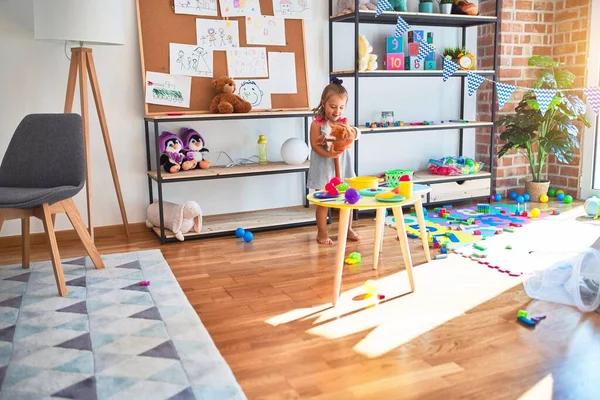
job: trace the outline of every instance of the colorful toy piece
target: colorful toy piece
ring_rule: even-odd
[[[589,218],[594,218],[596,219],[600,214],[600,199],[599,199],[595,197],[589,197],[584,203],[584,211]]]
[[[524,192],[523,197],[526,202],[529,201],[530,201],[531,198],[530,195],[531,194],[525,193]]]
[[[528,312],[525,310],[518,310],[518,312],[517,316],[520,317],[528,318]]]
[[[494,193],[494,201],[499,202],[502,200],[502,195],[500,193],[496,193],[495,195]]]
[[[436,61],[428,60],[426,60],[425,63],[425,70],[436,70],[437,68]]]
[[[345,259],[345,263],[351,265],[361,263],[361,253],[357,252],[353,252],[349,254],[349,256]]]
[[[150,286],[150,281],[142,281],[140,282],[140,286],[141,286],[145,287]]]
[[[556,190],[556,194],[557,196],[562,193],[563,194],[565,193],[563,189],[558,189],[560,190]]]
[[[372,280],[367,280],[363,285],[364,290],[367,295],[374,295],[376,292],[377,294],[377,289],[376,282]]]
[[[539,217],[541,213],[540,209],[536,208],[532,208],[529,214],[531,218],[537,218]]]
[[[522,204],[526,201],[525,200],[523,196],[517,196],[517,198],[515,199],[518,204]]]
[[[243,238],[245,231],[243,228],[240,227],[235,230],[235,236],[239,238]]]
[[[556,197],[558,201],[564,201],[565,197],[564,193],[557,193]]]
[[[388,36],[386,39],[386,54],[390,55],[391,54],[403,54],[404,51],[403,46],[403,42],[402,38],[397,38],[393,36]]]
[[[549,199],[548,195],[544,194],[543,194],[541,195],[540,196],[539,201],[542,203],[546,203],[550,200]]]
[[[248,231],[245,231],[243,238],[245,242],[251,242],[253,240],[253,236],[252,232]]]
[[[405,69],[408,70],[424,70],[424,61],[419,61],[416,56],[409,56],[405,57]]]
[[[392,54],[387,54],[386,59],[386,70],[404,70],[405,68],[405,61],[404,54],[400,53],[390,53]]]
[[[565,204],[569,204],[572,203],[573,199],[574,198],[570,195],[565,195],[563,200]]]
[[[425,39],[425,32],[422,30],[411,30],[413,31],[409,31],[407,35],[407,39],[408,43],[419,43]]]
[[[490,212],[490,205],[488,204],[477,204],[477,211],[478,213],[482,213],[489,214]]]
[[[553,215],[560,215],[561,211],[560,213],[560,210],[553,210],[552,216]]]
[[[547,191],[547,195],[550,197],[552,197],[556,196],[557,193],[555,188],[549,188],[548,193]]]
[[[536,322],[528,318],[519,316],[518,318],[517,316],[517,320],[523,324],[530,327],[535,327],[536,323]]]
[[[349,188],[345,193],[345,199],[349,204],[353,204],[357,203],[360,199],[360,194],[357,190],[353,188]]]
[[[509,199],[516,200],[518,196],[518,193],[516,192],[510,192],[509,197],[511,198]]]

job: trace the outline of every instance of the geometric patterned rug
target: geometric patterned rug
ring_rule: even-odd
[[[30,270],[23,270],[20,265],[0,266],[0,399],[47,399],[54,398],[91,400],[118,399],[246,399],[230,369],[184,294],[159,250],[102,256],[107,268],[96,271],[88,257],[64,261],[63,267],[69,294],[62,299],[58,294],[50,261],[32,263]],[[150,280],[150,286],[141,286],[139,281]]]

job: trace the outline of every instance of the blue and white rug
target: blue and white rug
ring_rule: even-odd
[[[95,270],[88,257],[65,261],[63,265],[69,295],[61,299],[58,294],[50,261],[32,263],[31,270],[23,270],[20,265],[0,266],[0,400],[63,398],[87,400],[102,399],[246,399],[234,376],[178,284],[159,250],[104,256],[106,269]],[[141,286],[140,281],[150,281],[150,286]]]

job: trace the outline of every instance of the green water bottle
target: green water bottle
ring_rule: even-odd
[[[258,164],[262,164],[263,165],[268,163],[267,158],[267,139],[265,135],[259,135],[258,144]]]

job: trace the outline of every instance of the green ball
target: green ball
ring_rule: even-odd
[[[572,203],[573,197],[570,195],[566,195],[564,198],[564,202],[565,204],[569,204]]]
[[[556,189],[554,188],[549,188],[549,189],[547,193],[547,194],[549,197],[553,197],[556,196]]]

